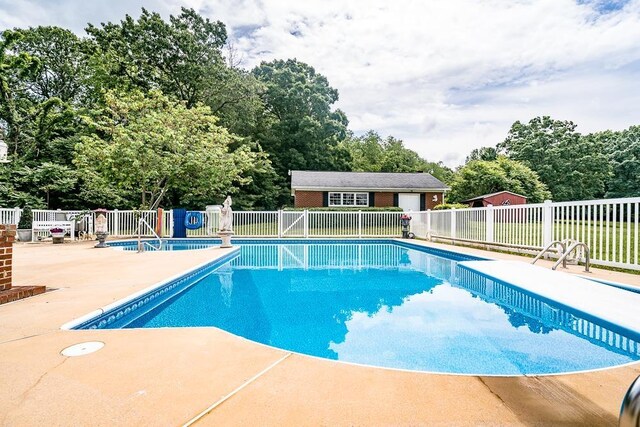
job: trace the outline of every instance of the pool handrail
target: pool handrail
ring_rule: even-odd
[[[143,242],[148,244],[154,248],[154,249],[159,250],[162,245],[162,240],[159,236],[151,226],[144,218],[140,218],[138,222],[138,253],[144,252],[144,245],[141,239],[141,227],[144,223],[147,227],[153,234],[156,238],[158,240],[159,244],[158,248],[156,248],[148,242]]]
[[[562,249],[562,251],[558,253],[561,258],[564,253],[565,253],[566,249],[566,241],[554,240],[546,246],[543,250],[539,252],[532,262],[532,264],[534,264],[555,245],[560,245]],[[565,258],[563,263],[563,267],[566,268],[566,258]]]
[[[566,268],[566,260],[569,255],[580,246],[584,247],[585,255],[585,272],[589,272],[590,264],[590,251],[588,246],[583,242],[575,241],[557,261],[552,268],[552,270],[556,270],[556,269],[562,261],[564,267]]]

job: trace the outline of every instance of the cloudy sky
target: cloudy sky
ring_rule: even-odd
[[[58,0],[0,0],[0,29],[41,25],[60,25],[82,34],[86,22],[119,21],[126,14],[138,16],[142,7],[159,12],[166,17],[183,6],[193,7],[205,16],[224,22],[246,68],[274,59],[296,58],[310,64],[327,77],[340,94],[338,106],[347,113],[351,129],[358,134],[373,128],[384,136],[393,135],[428,159],[453,166],[461,163],[472,148],[500,143],[515,120],[527,121],[537,115],[550,115],[557,119],[572,120],[583,133],[607,129],[620,130],[640,122],[640,0],[455,0],[403,1],[377,0],[344,1],[336,0],[299,1],[255,0]]]

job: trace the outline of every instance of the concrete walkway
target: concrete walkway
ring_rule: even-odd
[[[257,344],[215,328],[135,329],[89,331],[60,331],[62,324],[180,272],[226,253],[220,249],[178,252],[137,253],[106,249],[92,249],[93,241],[52,246],[48,244],[18,244],[14,251],[14,285],[43,284],[56,289],[36,297],[0,306],[0,425],[182,425],[205,412],[195,425],[513,425],[616,425],[620,402],[630,383],[640,374],[640,364],[590,373],[536,377],[488,377],[424,374],[356,366],[294,354]],[[85,341],[103,341],[106,347],[83,357],[64,357],[59,352],[68,346]],[[640,276],[594,269],[593,276],[640,286]],[[459,248],[463,252],[512,259],[520,257]],[[573,267],[570,273],[578,273],[581,269]],[[432,245],[453,250],[449,245]]]

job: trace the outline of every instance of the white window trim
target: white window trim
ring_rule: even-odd
[[[369,192],[328,192],[328,207],[339,207],[358,208],[369,207]],[[353,196],[353,204],[347,205],[343,204],[345,194],[349,194]],[[366,195],[366,205],[357,205],[357,195]],[[332,203],[331,196],[339,193],[340,197],[340,204],[336,204]]]

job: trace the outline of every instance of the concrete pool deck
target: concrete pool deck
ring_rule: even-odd
[[[42,244],[17,244],[14,248],[14,286],[45,285],[51,290],[45,294],[0,306],[0,425],[182,425],[214,405],[195,425],[558,425],[616,425],[620,404],[629,385],[640,373],[640,364],[588,373],[550,376],[510,377],[459,376],[406,372],[350,365],[295,354],[257,344],[215,328],[143,329],[62,331],[60,325],[227,252],[222,249],[144,253],[92,248],[95,242],[79,242],[62,245]],[[70,345],[87,341],[104,341],[105,348],[81,357],[64,357],[59,352]],[[419,241],[425,245],[492,258],[531,261],[523,257]],[[640,276],[594,268],[592,277],[640,286]],[[581,267],[571,265],[569,273],[584,274]],[[539,264],[550,268],[551,262],[540,260]]]

